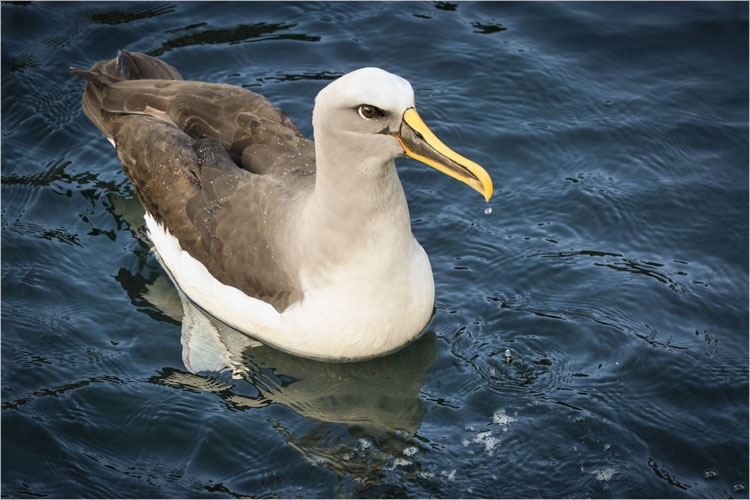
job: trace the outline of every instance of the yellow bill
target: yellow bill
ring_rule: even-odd
[[[404,113],[399,135],[395,136],[403,146],[407,155],[429,165],[446,174],[467,184],[479,192],[489,201],[493,192],[493,185],[489,174],[479,165],[455,152],[443,144],[426,125],[414,108],[409,108]]]

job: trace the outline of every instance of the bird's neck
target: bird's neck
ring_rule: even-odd
[[[314,192],[306,208],[307,230],[332,235],[331,241],[346,241],[357,248],[342,249],[349,252],[367,249],[400,248],[413,244],[408,206],[393,160],[379,161],[376,156],[350,152],[340,152],[330,155],[331,147],[319,147],[316,143],[316,176]]]
[[[349,152],[328,157],[324,155],[336,148],[322,147],[316,144],[316,177],[314,191],[305,203],[299,218],[297,240],[301,284],[306,295],[317,290],[327,291],[325,296],[338,308],[341,303],[361,303],[371,301],[381,317],[380,310],[394,311],[401,310],[407,318],[418,317],[418,329],[428,320],[434,299],[434,287],[429,259],[412,235],[408,205],[392,159],[376,161],[378,155]],[[378,325],[369,318],[361,321],[366,324]],[[421,311],[415,317],[412,311]],[[342,158],[348,159],[345,165]]]

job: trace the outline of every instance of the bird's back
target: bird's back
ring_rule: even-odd
[[[286,219],[275,211],[293,210],[305,193],[312,192],[315,169],[314,146],[285,115],[262,96],[237,86],[183,80],[178,71],[167,63],[147,55],[122,51],[116,59],[96,63],[90,71],[71,69],[71,73],[87,80],[83,101],[84,113],[115,145],[123,166],[147,212],[179,241],[180,246],[208,269],[213,276],[224,284],[238,288],[248,296],[263,299],[281,311],[300,297],[294,263],[278,266],[284,228],[272,226]]]

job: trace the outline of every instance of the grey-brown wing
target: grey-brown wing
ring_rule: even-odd
[[[262,96],[235,86],[158,78],[181,78],[175,69],[156,59],[140,54],[125,53],[127,61],[97,63],[91,71],[75,70],[70,71],[88,81],[83,104],[87,115],[115,144],[124,168],[147,211],[168,227],[184,249],[205,265],[217,279],[252,296],[266,300],[281,310],[300,297],[294,262],[280,262],[290,256],[281,249],[280,227],[291,199],[299,199],[313,188],[315,164],[313,143],[304,137],[288,118]],[[137,80],[119,80],[123,77],[148,78]]]
[[[291,173],[304,174],[315,173],[314,144],[302,134],[286,115],[270,103],[265,97],[242,88],[230,85],[188,81],[162,80],[132,80],[113,83],[103,91],[102,110],[111,113],[138,113],[149,114],[170,122],[194,139],[210,137],[218,139],[224,147],[242,167],[254,173],[280,175]]]
[[[108,135],[107,127],[104,123],[105,117],[101,107],[104,89],[111,84],[121,80],[142,79],[182,80],[182,76],[174,67],[163,61],[143,54],[120,51],[116,58],[95,63],[90,70],[83,70],[76,68],[69,68],[69,72],[87,81],[82,102],[82,106],[85,114],[99,130]]]
[[[294,262],[288,262],[281,247],[284,243],[280,237],[284,210],[296,190],[303,192],[312,188],[313,178],[308,176],[293,176],[282,178],[270,175],[258,175],[238,167],[218,140],[210,138],[195,140],[171,124],[148,115],[125,115],[111,120],[112,132],[122,164],[146,210],[159,222],[166,225],[180,243],[181,247],[206,266],[213,276],[223,283],[238,288],[248,295],[265,300],[281,310],[301,297]]]

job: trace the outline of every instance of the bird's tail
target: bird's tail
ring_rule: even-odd
[[[106,87],[122,80],[153,79],[183,80],[179,72],[172,66],[165,62],[145,54],[122,50],[111,60],[98,62],[89,70],[71,67],[67,70],[74,75],[87,81],[82,102],[84,112],[89,119],[110,139],[108,131],[105,125],[106,112],[102,107]]]

